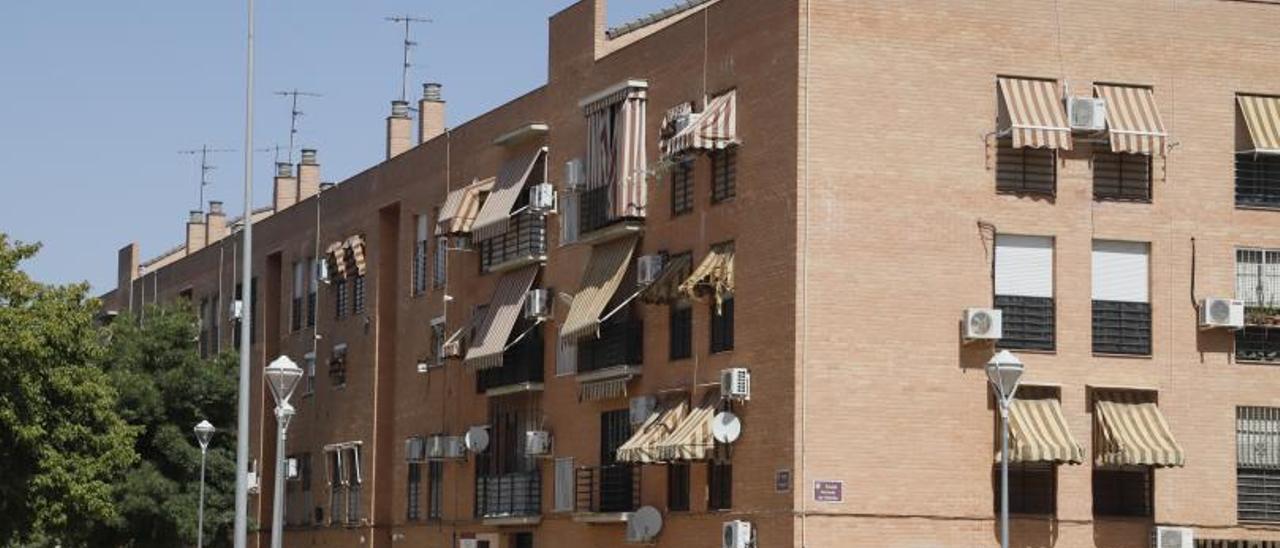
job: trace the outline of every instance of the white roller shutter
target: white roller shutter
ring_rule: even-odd
[[[1145,303],[1149,301],[1149,244],[1142,242],[1095,240],[1093,244],[1092,259],[1092,300]]]
[[[553,512],[572,512],[575,508],[574,459],[570,457],[555,459],[555,476],[554,505]]]
[[[1053,238],[1046,236],[996,235],[995,272],[995,295],[1053,298]]]

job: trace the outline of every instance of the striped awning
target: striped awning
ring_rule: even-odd
[[[627,385],[632,378],[630,375],[603,380],[586,382],[579,383],[579,401],[597,401],[622,398],[627,396]]]
[[[652,304],[666,303],[681,297],[680,286],[690,275],[691,267],[691,256],[687,254],[681,254],[668,259],[657,279],[642,291],[639,298],[644,302]]]
[[[1029,399],[1015,398],[1011,403],[1009,419],[1010,439],[1010,461],[1026,463],[1031,462],[1046,462],[1079,464],[1084,462],[1084,450],[1072,435],[1068,427],[1059,402],[1056,398],[1045,398]]]
[[[715,446],[715,442],[712,433],[712,422],[720,402],[719,390],[712,390],[704,396],[702,403],[681,420],[672,433],[654,445],[654,450],[659,461],[701,461],[709,458]]]
[[[464,362],[467,368],[473,371],[501,367],[503,354],[514,327],[521,315],[524,302],[539,268],[536,264],[504,274],[498,282],[493,296],[479,325],[476,336],[466,354]]]
[[[601,315],[621,284],[631,260],[637,241],[636,237],[628,237],[605,243],[594,247],[584,273],[580,288],[574,296],[567,316],[560,330],[561,338],[579,340],[596,335],[599,325]]]
[[[1166,148],[1167,134],[1151,88],[1146,87],[1104,84],[1097,84],[1094,90],[1096,95],[1104,100],[1106,105],[1106,116],[1111,150],[1115,152],[1154,155],[1164,155]]]
[[[693,121],[674,136],[660,144],[661,151],[664,157],[674,155],[691,150],[715,150],[725,148],[737,142],[736,111],[736,90],[731,90],[710,100],[703,111]]]
[[[500,236],[505,232],[513,208],[525,188],[525,184],[539,160],[546,152],[547,148],[543,147],[528,153],[519,155],[508,160],[504,163],[493,187],[476,216],[471,231],[474,240],[482,240]]]
[[[713,248],[691,275],[679,285],[679,292],[691,298],[699,298],[704,290],[710,290],[714,295],[718,306],[725,299],[731,296],[734,291],[734,248],[729,247]]]
[[[361,276],[365,275],[367,270],[367,264],[365,258],[365,245],[364,238],[359,235],[355,235],[348,238],[345,245],[350,254],[353,267],[356,275]]]
[[[441,209],[438,221],[438,230],[440,234],[458,234],[470,232],[471,228],[480,209],[486,192],[491,191],[497,179],[489,178],[482,180],[478,180],[464,187],[450,191],[446,198],[446,202]]]
[[[327,260],[329,261],[331,274],[338,278],[346,278],[346,260],[343,242],[333,242],[328,247],[326,251]]]
[[[1056,81],[1048,80],[1005,77],[998,77],[998,87],[1001,98],[998,128],[1000,133],[1009,132],[1013,147],[1047,148],[1068,150],[1072,148],[1071,130],[1068,124]]]
[[[1280,154],[1280,97],[1249,95],[1237,95],[1237,102],[1247,127],[1253,150],[1242,150],[1242,152],[1251,152],[1267,154]]]
[[[657,445],[673,433],[682,420],[689,413],[689,406],[686,397],[668,399],[660,410],[651,414],[637,430],[617,451],[617,460],[621,462],[646,463],[658,462]]]
[[[1154,402],[1140,400],[1133,394],[1117,393],[1107,395],[1106,399],[1099,399],[1095,404],[1095,460],[1100,465],[1129,466],[1137,465],[1165,467],[1183,466],[1185,461],[1184,452],[1173,436],[1164,417]]]

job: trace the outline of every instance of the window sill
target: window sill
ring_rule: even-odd
[[[1138,354],[1116,353],[1099,352],[1092,352],[1092,356],[1096,358],[1119,358],[1124,359],[1147,360],[1153,359],[1153,354]]]
[[[1236,203],[1234,209],[1250,211],[1257,211],[1280,212],[1280,205],[1271,206],[1261,205],[1248,205]]]
[[[1043,355],[1056,355],[1056,349],[1021,348],[1000,346],[996,344],[995,348],[998,350],[1007,350],[1020,353],[1025,353]]]
[[[713,356],[717,355],[724,354],[731,352],[735,349],[729,348],[728,349],[712,350],[708,353]]]
[[[711,201],[711,206],[716,206],[734,202],[736,199],[736,195],[719,199],[718,200],[713,197]]]
[[[1280,366],[1280,360],[1271,361],[1250,359],[1241,359],[1237,358],[1233,361],[1239,365],[1264,366]]]
[[[1114,198],[1109,198],[1094,196],[1093,201],[1096,203],[1103,203],[1129,205],[1151,205],[1154,201],[1150,199],[1136,199]]]
[[[1258,530],[1280,530],[1280,520],[1276,521],[1248,520],[1242,520],[1238,519],[1237,525],[1243,528]]]

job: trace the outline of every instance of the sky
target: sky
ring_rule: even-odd
[[[144,261],[184,242],[187,212],[199,207],[199,156],[179,153],[203,146],[238,151],[212,154],[205,200],[222,200],[232,217],[242,212],[246,2],[233,0],[55,0],[35,2],[0,1],[0,231],[13,240],[43,243],[40,254],[22,267],[38,280],[50,283],[90,282],[95,294],[114,288],[118,249],[136,240]],[[340,181],[384,159],[384,125],[390,102],[400,94],[403,28],[383,18],[407,14],[433,20],[414,28],[415,50],[409,80],[411,101],[416,102],[423,81],[443,83],[449,126],[456,126],[546,82],[547,18],[575,0],[256,0],[255,148],[288,147],[290,102],[273,92],[295,89],[323,94],[316,98],[302,97],[297,148],[316,148],[324,181]],[[612,27],[674,4],[677,0],[610,0],[608,18]],[[274,150],[254,152],[255,207],[270,204]]]

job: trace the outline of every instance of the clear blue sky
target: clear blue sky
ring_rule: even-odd
[[[24,267],[39,280],[62,283],[88,280],[96,293],[114,288],[117,249],[137,240],[145,260],[183,241],[186,212],[197,205],[198,161],[177,151],[201,146],[240,149],[242,141],[245,9],[244,0],[143,1],[59,0],[44,2],[0,1],[0,230],[16,240],[44,242],[40,255]],[[271,92],[295,88],[322,93],[323,98],[303,100],[299,145],[318,148],[324,180],[340,181],[380,161],[384,151],[384,118],[399,92],[401,31],[383,17],[408,13],[435,20],[416,29],[415,65],[409,77],[414,98],[424,80],[442,82],[452,127],[546,82],[547,18],[575,0],[258,0],[255,147],[287,143],[289,116],[287,101]],[[241,211],[242,154],[217,154],[206,199],[222,199],[231,213]],[[677,0],[611,0],[609,25],[616,25],[673,4]],[[273,154],[257,153],[255,163],[255,205],[269,203]]]

